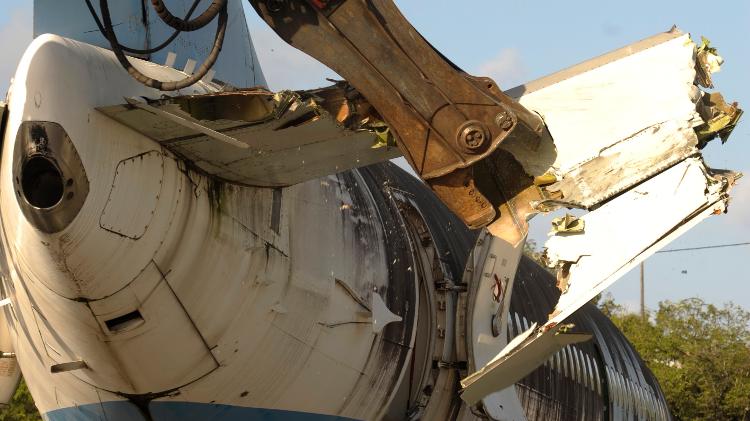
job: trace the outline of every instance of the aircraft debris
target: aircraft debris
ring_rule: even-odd
[[[702,86],[708,88],[713,88],[712,74],[719,72],[724,61],[722,57],[718,55],[716,48],[710,46],[710,40],[704,37],[701,37],[701,44],[696,51],[696,58],[697,64],[696,68],[697,72],[696,77],[696,82]]]
[[[239,141],[231,137],[215,131],[210,128],[203,125],[193,119],[177,115],[152,106],[135,98],[125,98],[127,103],[135,107],[165,118],[177,124],[204,134],[212,138],[242,149],[248,148],[248,144]]]
[[[526,173],[532,176],[555,174],[558,181],[551,183],[535,183],[542,199],[534,202],[530,213],[551,211],[563,207],[584,209],[590,212],[578,217],[567,215],[554,221],[551,237],[545,244],[544,259],[550,268],[556,269],[561,297],[545,324],[533,327],[510,343],[489,363],[464,379],[463,399],[470,403],[516,382],[567,343],[585,338],[561,336],[561,327],[569,316],[640,262],[708,216],[726,212],[730,190],[741,174],[708,168],[699,152],[710,140],[718,137],[725,141],[743,113],[736,104],[727,104],[719,93],[702,93],[698,85],[705,86],[722,61],[706,41],[698,48],[687,35],[675,29],[630,46],[524,86],[521,103],[542,115],[554,139],[557,156],[550,168]]]
[[[705,123],[696,129],[700,143],[700,147],[704,146],[709,141],[718,136],[724,144],[728,140],[729,136],[739,121],[743,113],[736,102],[728,105],[721,94],[717,92],[711,93],[705,93],[698,104],[697,109]]]
[[[223,92],[214,86],[215,93],[171,97],[165,96],[158,99],[127,99],[125,104],[97,108],[103,113],[151,138],[206,173],[235,184],[271,187],[286,186],[334,173],[387,160],[401,156],[392,133],[372,107],[343,81],[326,88],[299,92],[285,91],[274,93],[261,88],[255,88]]]
[[[552,225],[552,230],[549,235],[562,234],[576,234],[583,233],[585,228],[585,221],[571,214],[566,214],[565,216],[553,219],[551,223]]]
[[[582,333],[570,333],[568,325],[559,325],[542,334],[538,331],[538,327],[535,322],[528,330],[518,336],[493,360],[476,372],[461,380],[463,391],[461,398],[469,404],[474,405],[485,396],[513,385],[519,379],[532,372],[540,365],[549,359],[549,357],[568,345],[590,340],[592,335]],[[496,370],[502,374],[495,374]]]

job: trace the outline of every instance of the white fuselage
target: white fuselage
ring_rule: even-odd
[[[598,335],[590,345],[575,345],[521,368],[536,371],[517,386],[490,390],[475,407],[459,399],[460,378],[491,363],[512,338],[548,316],[552,304],[538,293],[546,279],[530,276],[516,312],[511,311],[511,295],[521,250],[484,232],[470,233],[417,179],[388,177],[385,164],[345,172],[283,188],[262,188],[228,183],[197,169],[197,165],[171,152],[169,146],[138,132],[138,120],[125,125],[97,110],[136,98],[158,99],[163,93],[133,81],[108,50],[54,35],[41,35],[27,49],[11,87],[4,126],[0,173],[0,214],[3,254],[2,292],[9,301],[0,315],[0,346],[11,346],[38,407],[47,420],[113,420],[294,419],[321,420],[378,419],[473,420],[478,413],[500,420],[546,419],[548,409],[561,419],[610,413],[613,419],[669,419],[659,387],[616,329],[585,311],[580,320]],[[133,59],[138,70],[159,80],[176,80],[187,75],[170,67]],[[220,86],[203,81],[172,95],[181,96],[217,93]],[[19,375],[0,359],[0,399]],[[206,138],[202,146],[208,149],[216,139]]]
[[[102,115],[94,107],[122,102],[124,96],[158,96],[158,92],[142,87],[118,67],[111,52],[55,36],[38,37],[23,58],[10,93],[0,175],[0,196],[3,237],[10,272],[5,279],[14,315],[11,323],[19,362],[39,409],[53,419],[60,408],[92,414],[116,410],[134,417],[154,400],[163,406],[151,404],[152,415],[189,409],[167,405],[176,402],[311,413],[371,419],[386,411],[404,374],[404,361],[412,346],[408,343],[397,353],[373,330],[372,317],[363,306],[379,294],[395,314],[404,316],[402,338],[412,338],[415,301],[399,296],[405,288],[389,288],[389,264],[378,210],[355,171],[278,190],[227,185],[197,173],[154,141]],[[88,182],[88,195],[72,221],[57,232],[44,233],[21,212],[27,193],[16,186],[13,160],[23,122],[53,122],[62,127],[74,146]],[[162,77],[179,77],[175,70],[142,62],[138,66]],[[207,93],[216,88],[201,82],[182,94]],[[68,206],[66,195],[51,208]],[[50,156],[53,163],[67,157]]]

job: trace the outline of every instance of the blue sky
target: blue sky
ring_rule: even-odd
[[[702,35],[708,36],[727,62],[715,78],[716,86],[729,99],[738,101],[750,110],[750,1],[708,3],[689,0],[606,2],[601,1],[539,2],[496,0],[475,0],[468,2],[441,0],[396,0],[399,7],[425,37],[455,63],[472,74],[492,76],[503,87],[509,88],[668,29],[674,24],[697,39]],[[697,296],[716,304],[732,301],[750,310],[750,280],[743,262],[750,259],[750,246],[724,249],[655,255],[646,262],[646,305],[653,309],[659,301]],[[729,214],[711,218],[672,244],[670,248],[750,241],[750,172],[750,113],[726,145],[713,144],[706,152],[707,163],[714,167],[741,170],[749,175],[735,188]],[[268,81],[273,89],[300,89],[326,85],[325,78],[335,76],[323,66],[284,44],[246,7],[251,32]],[[31,1],[0,0],[0,48],[4,58],[0,63],[0,90],[5,91],[18,58],[31,38]],[[633,270],[609,290],[617,300],[633,310],[638,307],[638,272]],[[542,244],[549,228],[545,221],[536,221],[530,236]]]

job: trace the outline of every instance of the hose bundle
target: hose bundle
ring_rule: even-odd
[[[149,49],[136,49],[122,45],[118,40],[113,27],[109,7],[108,0],[100,0],[101,20],[99,17],[90,0],[85,0],[89,10],[98,28],[108,41],[119,62],[126,71],[135,79],[146,86],[164,91],[174,91],[190,86],[202,79],[214,65],[222,48],[228,24],[227,0],[214,0],[210,6],[197,18],[191,19],[192,15],[200,2],[200,0],[195,0],[185,17],[181,19],[173,15],[164,4],[162,0],[151,0],[152,5],[160,19],[176,31],[166,40],[157,46]],[[168,45],[182,32],[194,31],[204,27],[216,18],[218,15],[218,26],[211,51],[206,59],[195,73],[181,80],[169,82],[161,81],[148,77],[136,69],[130,62],[124,52],[135,54],[151,54],[162,50]]]

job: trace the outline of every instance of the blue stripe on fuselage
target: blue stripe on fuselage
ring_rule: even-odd
[[[184,402],[157,402],[150,403],[149,408],[153,421],[171,421],[210,420],[223,421],[244,420],[285,421],[289,420],[312,421],[355,421],[349,418],[327,415],[272,409],[243,407],[215,404]],[[145,420],[136,406],[128,401],[113,401],[100,404],[91,404],[54,410],[44,414],[43,418],[48,421],[134,421]]]

